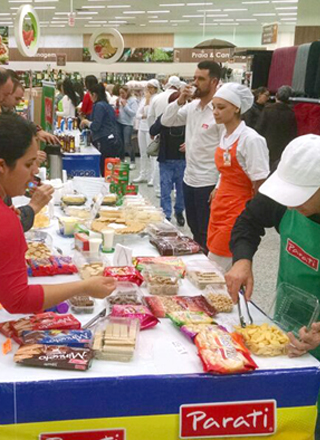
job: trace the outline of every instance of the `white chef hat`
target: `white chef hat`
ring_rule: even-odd
[[[173,87],[179,90],[181,86],[181,82],[178,76],[172,75],[174,76],[170,76],[167,83],[165,87],[167,89],[171,87]]]
[[[231,103],[240,109],[241,114],[246,113],[252,106],[254,101],[254,97],[252,93],[249,88],[245,86],[238,83],[224,83],[218,90],[213,97],[218,97],[223,99]]]
[[[160,87],[159,81],[156,79],[151,79],[147,81],[147,86],[149,85],[157,89],[161,88]]]

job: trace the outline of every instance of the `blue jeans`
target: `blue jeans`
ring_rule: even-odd
[[[133,126],[129,125],[125,125],[118,122],[119,132],[121,140],[122,140],[123,148],[122,155],[121,153],[120,157],[123,161],[125,157],[125,153],[128,153],[131,161],[133,164],[135,161],[135,154],[133,145],[131,139],[133,131]]]
[[[176,199],[174,209],[175,213],[179,214],[183,212],[185,207],[184,203],[183,186],[183,180],[184,172],[186,164],[185,160],[168,160],[164,162],[160,162],[160,174],[161,196],[161,206],[165,213],[166,218],[171,219],[172,209],[171,193],[175,185],[176,193]]]

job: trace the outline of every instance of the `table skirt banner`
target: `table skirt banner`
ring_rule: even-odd
[[[316,368],[259,371],[249,374],[224,376],[198,375],[170,375],[73,379],[67,380],[11,383],[0,383],[0,440],[14,439],[23,440],[172,440],[198,438],[206,440],[227,438],[231,440],[239,438],[250,440],[265,437],[276,440],[312,440],[317,416],[316,402],[320,386],[320,371]]]

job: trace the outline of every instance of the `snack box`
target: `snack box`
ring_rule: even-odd
[[[97,327],[94,337],[93,347],[94,355],[97,359],[107,360],[111,361],[128,362],[132,359],[135,351],[136,343],[140,327],[140,323],[138,319],[134,319],[114,317],[110,317],[109,319],[105,320],[100,324]]]
[[[87,200],[86,196],[83,194],[67,194],[61,197],[61,202],[66,205],[74,205],[79,206],[84,205]]]
[[[145,267],[145,268],[142,272],[143,277],[145,281],[149,294],[154,295],[165,295],[173,296],[178,294],[179,288],[179,272],[168,266],[159,264],[153,264]]]
[[[149,235],[153,238],[174,237],[181,236],[180,231],[176,228],[170,223],[158,222],[153,223],[149,224],[147,231]]]
[[[89,348],[92,342],[93,335],[91,330],[57,330],[43,331],[37,330],[39,331],[26,331],[22,333],[22,340],[23,344],[33,344],[56,345],[64,345],[73,347],[84,348]]]
[[[20,347],[14,356],[14,361],[19,364],[44,368],[50,368],[85,371],[91,366],[93,355],[91,349],[85,348],[78,348],[60,345],[30,344],[32,345],[24,345]]]
[[[201,249],[198,243],[186,236],[180,236],[178,237],[150,238],[150,243],[156,247],[161,256],[176,256],[189,255],[194,254],[200,252]]]
[[[74,217],[78,219],[79,222],[79,219],[83,220],[87,220],[91,218],[91,210],[89,207],[81,206],[67,206],[65,209],[65,211],[66,215],[70,217]]]
[[[218,285],[211,285],[207,286],[203,294],[207,302],[216,309],[218,313],[232,313],[234,305],[225,285],[221,285],[217,284]]]
[[[186,275],[190,282],[196,287],[201,290],[205,289],[209,285],[221,284],[225,284],[225,280],[223,275],[221,271],[213,264],[208,260],[193,260],[188,262]]]
[[[135,283],[127,282],[118,282],[116,288],[113,293],[106,298],[107,303],[111,309],[116,305],[143,305],[145,304],[143,295],[141,290]]]
[[[105,161],[105,180],[108,181],[113,172],[114,168],[117,164],[120,164],[120,159],[118,158],[106,158]]]
[[[106,267],[104,270],[103,276],[110,277],[114,277],[116,280],[125,282],[126,281],[133,283],[134,283],[139,286],[143,283],[143,278],[138,270],[131,266],[122,266],[116,267],[112,266],[110,267]]]
[[[94,312],[94,310],[95,302],[93,298],[84,296],[73,296],[75,297],[69,299],[68,302],[70,306],[71,311],[77,314],[90,314]]]

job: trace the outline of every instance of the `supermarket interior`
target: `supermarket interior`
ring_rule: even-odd
[[[0,440],[158,440],[225,439],[320,440],[320,249],[320,0],[129,0],[0,0]]]

